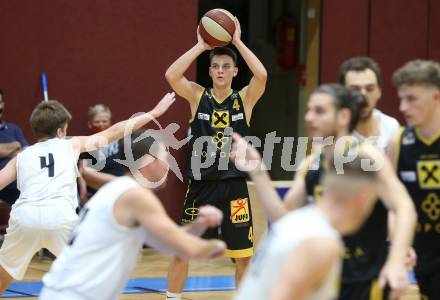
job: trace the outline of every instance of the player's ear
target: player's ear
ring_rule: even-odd
[[[238,67],[234,67],[234,71],[233,76],[236,77],[238,73]]]

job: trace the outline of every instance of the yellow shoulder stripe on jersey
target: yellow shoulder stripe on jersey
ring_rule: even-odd
[[[197,98],[198,99],[197,104],[195,108],[194,114],[189,121],[189,123],[192,123],[194,120],[197,113],[197,111],[201,101],[201,99],[205,91],[205,87]]]
[[[238,93],[242,101],[243,105],[245,105],[246,97],[245,98],[245,93],[241,89]],[[246,111],[244,107],[243,106],[243,111],[244,113],[247,126],[250,127],[250,121],[247,117],[246,115]]]
[[[440,138],[440,130],[435,133],[431,138],[424,137],[419,131],[417,128],[415,131],[417,138],[425,144],[425,145],[430,146],[438,139]]]

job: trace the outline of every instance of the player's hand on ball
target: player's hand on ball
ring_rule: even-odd
[[[241,40],[241,27],[239,22],[237,18],[235,16],[234,21],[235,25],[235,29],[232,40],[232,42],[235,46],[235,43]]]
[[[242,137],[238,133],[233,133],[233,141],[232,150],[230,154],[230,158],[235,164],[235,165],[239,170],[244,171],[249,173],[256,172],[260,171],[262,166],[261,157],[258,151]]]
[[[215,227],[220,225],[223,218],[223,214],[220,210],[215,207],[210,205],[208,205],[200,207],[199,212],[197,218],[197,222],[202,224],[206,226],[207,227]]]
[[[202,49],[207,50],[211,50],[215,47],[210,46],[209,44],[205,42],[200,33],[200,26],[198,26],[197,29],[197,36],[198,44]]]
[[[171,93],[167,93],[159,102],[154,108],[151,112],[152,115],[157,118],[158,117],[159,117],[167,111],[169,107],[173,104],[176,99],[175,98],[175,93],[173,92]]]

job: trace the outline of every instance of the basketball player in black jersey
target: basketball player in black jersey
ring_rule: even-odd
[[[423,300],[431,300],[440,299],[440,64],[432,61],[415,60],[406,64],[395,72],[393,76],[394,83],[398,90],[398,95],[400,99],[400,109],[406,120],[407,126],[401,129],[399,134],[389,146],[389,155],[394,164],[400,179],[406,187],[413,200],[417,210],[418,218],[414,247],[417,254],[417,262],[415,273]]]
[[[339,299],[352,300],[383,299],[381,287],[387,284],[396,291],[392,294],[398,295],[408,284],[407,274],[404,263],[407,252],[412,242],[413,230],[415,223],[415,212],[408,194],[403,186],[394,174],[390,163],[382,152],[372,145],[363,145],[358,147],[352,146],[355,150],[367,155],[374,160],[381,160],[385,163],[378,173],[382,184],[378,192],[382,201],[377,203],[368,219],[357,234],[345,237],[344,242],[347,249],[344,261],[340,296]],[[273,203],[264,198],[260,199],[271,222],[276,221],[288,211],[318,201],[321,191],[319,182],[322,175],[331,166],[327,163],[334,155],[335,151],[343,150],[345,143],[338,146],[337,139],[347,135],[356,127],[360,111],[365,100],[358,94],[348,90],[340,85],[321,85],[311,96],[308,103],[308,109],[305,118],[311,136],[315,138],[322,137],[325,141],[334,136],[334,141],[326,146],[322,144],[322,154],[313,154],[304,161],[297,172],[292,187],[286,195],[284,201]],[[396,229],[393,243],[389,255],[386,247],[387,225],[387,209],[394,212],[397,217],[395,218]]]
[[[191,125],[191,131],[192,137],[189,143],[189,185],[185,201],[182,218],[183,224],[192,222],[197,215],[199,206],[205,204],[211,204],[222,210],[224,214],[223,222],[219,228],[210,232],[205,236],[209,237],[218,236],[226,242],[227,248],[225,255],[235,259],[236,265],[236,283],[238,284],[253,252],[253,240],[251,210],[248,192],[244,173],[238,170],[229,160],[229,152],[232,133],[236,132],[243,136],[247,135],[253,108],[264,92],[267,78],[267,73],[264,67],[257,57],[247,48],[241,40],[241,31],[239,21],[235,20],[236,29],[233,38],[232,43],[240,53],[253,75],[248,85],[239,91],[231,89],[232,80],[237,74],[238,70],[236,66],[237,56],[232,49],[224,47],[216,48],[211,51],[209,73],[213,83],[212,88],[205,88],[194,82],[190,81],[183,75],[196,58],[205,51],[213,49],[197,33],[198,43],[175,61],[168,69],[165,75],[167,80],[176,93],[189,102],[192,116]],[[175,257],[169,267],[167,299],[180,299],[182,290],[188,274],[188,262]]]

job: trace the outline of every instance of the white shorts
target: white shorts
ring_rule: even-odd
[[[4,241],[0,249],[0,264],[14,279],[18,280],[22,279],[32,258],[40,249],[45,248],[52,252],[57,257],[65,245],[76,222],[77,216],[72,207],[64,206],[41,206],[23,205],[12,209]]]
[[[39,299],[42,300],[55,300],[53,299],[60,300],[90,300],[90,299],[82,297],[82,296],[78,294],[71,291],[60,291],[49,288],[45,286],[44,286],[40,294]]]

